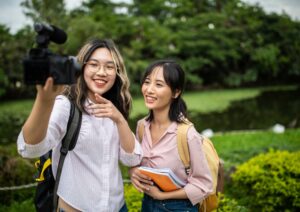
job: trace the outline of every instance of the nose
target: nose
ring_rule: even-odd
[[[153,83],[149,83],[146,88],[145,91],[146,89],[146,93],[153,93],[154,87]]]
[[[107,73],[105,69],[105,66],[103,65],[99,65],[98,69],[96,73],[98,75],[107,75]]]

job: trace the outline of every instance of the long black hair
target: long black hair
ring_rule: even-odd
[[[170,106],[169,114],[169,118],[171,121],[175,121],[179,123],[183,122],[183,118],[187,117],[187,107],[185,102],[182,98],[182,93],[184,88],[185,80],[185,74],[183,70],[179,64],[174,60],[168,59],[162,59],[164,60],[159,60],[152,63],[147,67],[143,76],[141,79],[141,84],[142,86],[144,82],[148,76],[152,73],[155,68],[160,67],[162,68],[163,72],[164,79],[174,95],[176,91],[180,91],[180,93],[177,98],[174,98]],[[154,117],[153,116],[153,112],[154,111],[150,110],[149,115],[146,120],[148,121],[152,121]]]

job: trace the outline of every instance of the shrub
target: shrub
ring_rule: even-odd
[[[143,195],[143,194],[136,190],[132,184],[124,184],[124,188],[126,204],[128,208],[128,211],[133,212],[135,212],[140,211],[141,207],[141,202]]]
[[[16,144],[12,145],[8,145],[0,148],[0,187],[8,187],[24,185],[34,182],[33,176],[36,171],[33,164],[30,160],[24,159],[19,156],[16,156]],[[35,190],[35,186],[30,188],[28,188],[13,190],[6,190],[0,191],[0,204],[8,205],[15,201],[20,202],[18,201],[23,201],[30,198],[33,198]]]
[[[31,199],[26,200],[21,202],[16,202],[14,201],[10,206],[0,205],[0,211],[19,212],[21,211],[32,212],[36,211],[34,205],[33,200]]]
[[[247,205],[254,211],[299,211],[300,205],[300,151],[292,153],[285,151],[276,151],[272,150],[265,154],[261,154],[251,159],[238,167],[236,172],[232,174],[233,184],[233,188],[236,192],[236,196],[241,196],[240,200],[243,205]]]
[[[5,144],[9,143],[16,142],[17,138],[18,135],[22,127],[22,126],[26,119],[28,115],[26,112],[22,113],[21,112],[15,113],[14,111],[10,111],[8,110],[6,111],[1,111],[0,116],[0,144]]]
[[[220,194],[219,199],[219,206],[217,210],[219,212],[246,212],[250,211],[245,207],[240,205],[239,204],[235,199],[228,198],[230,197],[225,196],[225,194]]]

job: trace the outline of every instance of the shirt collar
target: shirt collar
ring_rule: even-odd
[[[168,133],[175,133],[177,132],[177,128],[178,126],[177,122],[173,121],[175,122],[172,122],[169,126],[166,131]],[[145,128],[148,128],[150,131],[150,121],[146,121],[145,119],[144,124]]]

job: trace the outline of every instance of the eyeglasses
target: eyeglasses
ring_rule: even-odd
[[[116,69],[116,67],[114,63],[110,62],[101,64],[100,62],[92,60],[86,62],[83,64],[85,64],[87,69],[91,72],[96,73],[101,69],[102,66],[104,71],[107,75],[111,75],[115,73]]]

